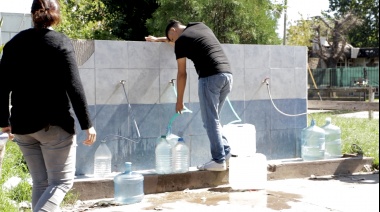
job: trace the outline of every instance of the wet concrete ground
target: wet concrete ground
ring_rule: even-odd
[[[190,211],[195,212],[230,211],[234,212],[255,211],[279,211],[332,212],[352,212],[367,211],[365,212],[379,211],[379,176],[378,172],[373,172],[342,176],[323,176],[298,179],[275,180],[267,182],[265,190],[260,190],[242,191],[232,190],[229,185],[225,185],[214,188],[210,188],[180,191],[145,195],[143,200],[139,203],[128,205],[117,206],[112,204],[112,199],[95,200],[80,202],[75,206],[63,209],[64,212],[79,211],[109,212],[136,211]]]

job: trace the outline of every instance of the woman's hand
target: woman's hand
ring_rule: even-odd
[[[92,127],[86,130],[87,135],[87,139],[84,141],[83,142],[84,145],[89,146],[93,145],[93,144],[96,140],[96,132],[94,128],[95,127]]]
[[[14,136],[11,132],[11,127],[9,126],[7,127],[1,128],[1,130],[3,133],[7,133],[8,134],[8,138],[9,140],[13,140]]]

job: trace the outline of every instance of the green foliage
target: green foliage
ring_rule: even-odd
[[[379,0],[364,0],[358,1],[336,0],[329,0],[329,12],[335,12],[335,15],[341,16],[347,14],[348,12],[352,12],[361,19],[363,20],[363,24],[351,30],[348,35],[349,40],[352,45],[358,47],[378,47],[379,43]]]
[[[312,26],[313,26],[312,20],[305,20],[301,14],[301,18],[300,20],[295,22],[295,25],[291,25],[288,27],[287,34],[287,45],[300,46],[306,46],[311,47],[312,45],[311,40],[313,39],[315,34]]]
[[[105,6],[104,9],[105,13],[104,20],[104,25],[105,29],[111,34],[118,39],[140,41],[145,41],[145,36],[148,36],[148,31],[145,25],[146,19],[151,18],[152,13],[157,9],[158,5],[156,0],[130,0],[126,1],[114,0],[101,0]]]
[[[62,22],[55,29],[65,34],[69,37],[73,39],[115,39],[115,36],[110,32],[106,30],[104,24],[106,15],[105,9],[105,5],[99,0],[83,0],[79,1],[75,0],[66,0],[61,2]]]
[[[151,35],[162,36],[166,27],[168,20],[173,19],[179,20],[185,25],[189,22],[203,22],[211,28],[221,43],[261,44],[280,44],[281,42],[276,32],[277,21],[279,17],[278,12],[283,7],[273,4],[268,0],[186,0],[180,1],[158,0],[160,6],[153,14],[152,18],[147,20],[146,25]]]

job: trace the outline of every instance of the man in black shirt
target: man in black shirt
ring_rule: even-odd
[[[222,135],[222,126],[220,122],[220,113],[226,99],[232,88],[233,79],[229,62],[222,48],[220,43],[210,28],[203,23],[199,22],[194,22],[190,23],[186,26],[175,20],[171,20],[166,28],[166,37],[159,37],[149,36],[145,38],[147,41],[158,42],[173,42],[175,47],[175,52],[178,66],[177,81],[177,95],[176,112],[180,114],[184,107],[183,99],[185,87],[187,79],[186,66],[186,58],[192,60],[198,75],[198,91],[202,120],[210,141],[211,154],[212,158],[210,162],[198,166],[198,170],[223,171],[227,169],[227,162],[230,157],[230,153],[231,149],[226,139]]]

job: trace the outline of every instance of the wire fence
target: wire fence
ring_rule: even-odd
[[[366,86],[379,87],[379,67],[351,67],[349,68],[324,68],[312,69],[312,74],[316,84],[317,88],[332,87],[349,87],[362,86]],[[312,79],[310,75],[308,75],[308,81],[309,85],[314,85]]]

